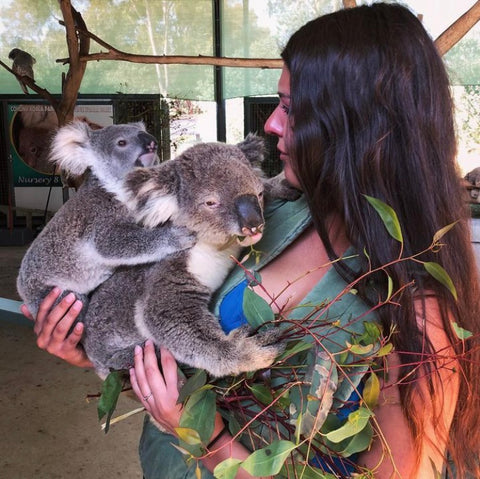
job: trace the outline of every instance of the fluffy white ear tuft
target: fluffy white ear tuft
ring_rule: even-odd
[[[155,227],[166,222],[177,214],[179,210],[177,199],[174,195],[168,194],[168,195],[150,199],[144,206],[141,221],[147,227]]]
[[[179,206],[175,195],[159,188],[158,184],[154,179],[150,179],[142,184],[138,191],[134,192],[125,188],[120,196],[123,201],[132,213],[136,221],[147,227],[155,227],[166,222],[176,216],[179,211]]]
[[[58,130],[52,141],[49,161],[56,164],[61,169],[73,175],[81,175],[91,166],[95,160],[95,156],[89,147],[90,135],[92,130],[85,122],[79,121],[74,121]]]

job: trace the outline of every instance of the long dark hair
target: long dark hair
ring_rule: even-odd
[[[399,306],[388,305],[378,310],[385,331],[395,326],[394,344],[402,362],[402,376],[412,378],[435,372],[435,365],[425,365],[422,371],[414,365],[432,351],[415,311],[419,298],[432,295],[438,299],[444,328],[457,354],[462,370],[459,374],[460,392],[447,446],[457,466],[459,478],[468,468],[478,474],[478,446],[480,442],[480,373],[475,340],[461,342],[452,327],[452,318],[459,326],[477,334],[480,320],[478,275],[470,241],[468,214],[455,162],[456,148],[452,102],[446,70],[434,44],[417,18],[404,6],[378,3],[339,11],[309,22],[293,35],[281,55],[289,71],[291,92],[290,113],[293,132],[290,151],[297,176],[310,205],[315,226],[332,260],[337,257],[328,235],[327,219],[334,213],[344,220],[349,240],[359,253],[367,251],[372,268],[387,264],[399,255],[400,244],[389,235],[382,221],[363,195],[375,197],[390,205],[397,213],[403,232],[403,256],[407,257],[427,249],[437,231],[449,224],[457,222],[442,240],[446,244],[437,251],[427,251],[420,260],[440,263],[455,284],[458,295],[457,302],[448,289],[425,272],[423,265],[413,262],[399,262],[388,268],[388,273],[397,287],[413,280],[414,286],[403,290]],[[399,386],[404,414],[409,422],[417,451],[422,448],[422,411],[412,409],[412,399],[417,392],[413,381]],[[355,274],[339,264],[335,265],[347,280],[353,279]],[[430,374],[429,390],[432,400],[435,393],[434,382]]]

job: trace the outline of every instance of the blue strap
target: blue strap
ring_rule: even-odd
[[[248,284],[247,278],[245,279],[227,294],[222,301],[219,308],[219,323],[226,334],[239,327],[248,323],[243,311],[243,300],[244,292]]]

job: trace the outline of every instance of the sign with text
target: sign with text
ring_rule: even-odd
[[[62,186],[60,176],[56,175],[54,166],[48,162],[48,158],[51,139],[58,126],[56,114],[51,106],[39,103],[12,103],[7,105],[10,142],[10,151],[12,159],[13,181],[15,187],[50,186]],[[113,104],[80,104],[76,106],[74,114],[76,120],[86,121],[93,129],[99,128],[113,124]]]

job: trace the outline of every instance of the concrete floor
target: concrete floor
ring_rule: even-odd
[[[29,325],[0,321],[0,479],[104,479],[121,478],[140,479],[142,475],[138,460],[137,449],[143,418],[143,412],[113,426],[107,436],[101,431],[97,420],[96,401],[86,402],[86,396],[99,392],[101,383],[93,371],[73,367],[37,348],[33,332]],[[19,299],[16,292],[15,281],[20,262],[26,248],[0,246],[0,298]],[[128,397],[121,397],[117,407],[117,413],[124,413],[137,408],[140,404]],[[478,262],[480,268],[480,219],[476,218],[473,225],[474,239]]]
[[[86,395],[99,393],[101,382],[93,371],[73,367],[37,348],[31,326],[8,321],[0,321],[0,479],[99,479],[122,478],[140,479],[142,475],[138,459],[137,448],[143,420],[143,412],[112,426],[107,435],[101,431],[97,417],[95,400],[87,402]],[[15,288],[15,279],[25,248],[0,246],[0,297],[19,300]],[[138,403],[128,397],[121,397],[117,407],[117,413],[124,413],[140,407]]]

